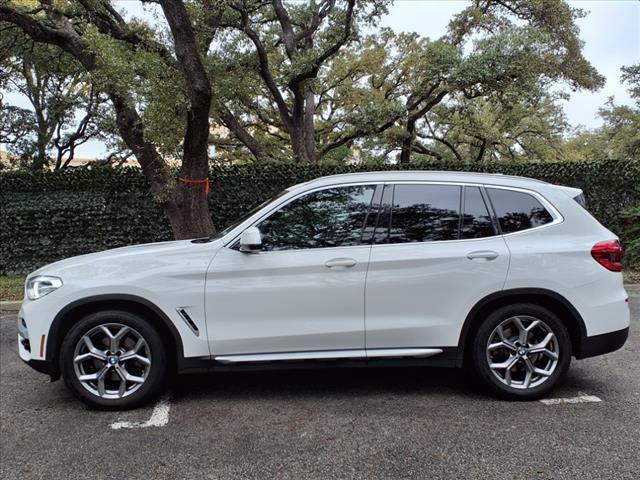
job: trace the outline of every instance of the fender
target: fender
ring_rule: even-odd
[[[49,331],[49,338],[47,343],[46,362],[52,381],[60,378],[60,371],[57,359],[61,342],[62,323],[67,314],[73,310],[87,304],[98,303],[107,304],[111,302],[115,302],[122,301],[136,304],[146,309],[151,311],[159,318],[170,333],[175,347],[177,367],[179,372],[193,371],[202,371],[196,366],[204,363],[197,359],[185,358],[182,340],[175,326],[163,310],[153,303],[146,299],[135,295],[125,294],[106,294],[86,297],[75,301],[67,305],[58,312],[54,318]],[[194,360],[198,360],[197,365],[192,365]]]
[[[490,294],[478,301],[470,311],[465,320],[459,337],[456,362],[456,366],[462,367],[464,358],[464,352],[470,329],[478,313],[486,306],[495,301],[504,300],[515,297],[521,297],[525,302],[527,297],[536,296],[550,299],[562,305],[571,314],[577,325],[579,337],[574,339],[575,356],[579,355],[585,338],[587,337],[585,324],[580,314],[570,302],[563,296],[551,290],[540,288],[516,288],[504,290]]]

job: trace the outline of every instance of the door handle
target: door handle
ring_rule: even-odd
[[[477,251],[471,252],[467,254],[467,258],[471,260],[480,259],[484,259],[488,261],[496,259],[499,255],[496,251],[490,251],[486,250],[488,251]]]
[[[337,258],[329,260],[324,264],[328,268],[351,268],[357,264],[356,260],[349,258]]]

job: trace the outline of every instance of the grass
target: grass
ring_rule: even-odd
[[[640,270],[638,269],[632,269],[624,271],[624,279],[626,284],[640,284]]]
[[[0,276],[0,301],[21,301],[23,298],[25,277],[18,276],[16,277],[10,277]]]
[[[23,298],[25,277],[17,276],[8,277],[0,276],[0,301],[21,301]],[[640,284],[640,269],[624,270],[624,280],[625,284]]]

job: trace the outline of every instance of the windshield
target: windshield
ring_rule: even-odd
[[[223,237],[258,211],[267,205],[286,194],[289,190],[285,190],[270,198],[256,207],[251,210],[235,222],[224,229],[211,236],[209,240],[215,240]]]

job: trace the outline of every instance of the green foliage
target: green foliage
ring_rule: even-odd
[[[636,269],[640,267],[640,206],[636,206],[623,213],[623,219],[624,225],[622,235],[622,240],[625,251],[625,263],[627,267]]]
[[[171,239],[171,230],[168,222],[150,195],[147,181],[138,168],[94,168],[52,172],[0,172],[0,196],[3,224],[0,234],[0,275],[23,273],[61,258],[131,244]],[[377,164],[347,166],[332,164],[308,165],[289,163],[270,163],[212,167],[210,172],[211,188],[209,202],[214,223],[219,228],[226,226],[255,206],[289,186],[321,176],[349,172],[405,168],[416,169],[472,171],[520,175],[581,188],[585,191],[589,209],[602,223],[615,232],[622,232],[623,222],[620,212],[640,203],[640,161],[608,161],[587,162],[507,163],[416,162],[406,166]],[[637,246],[639,221],[631,221],[632,229],[624,238],[634,238]]]

